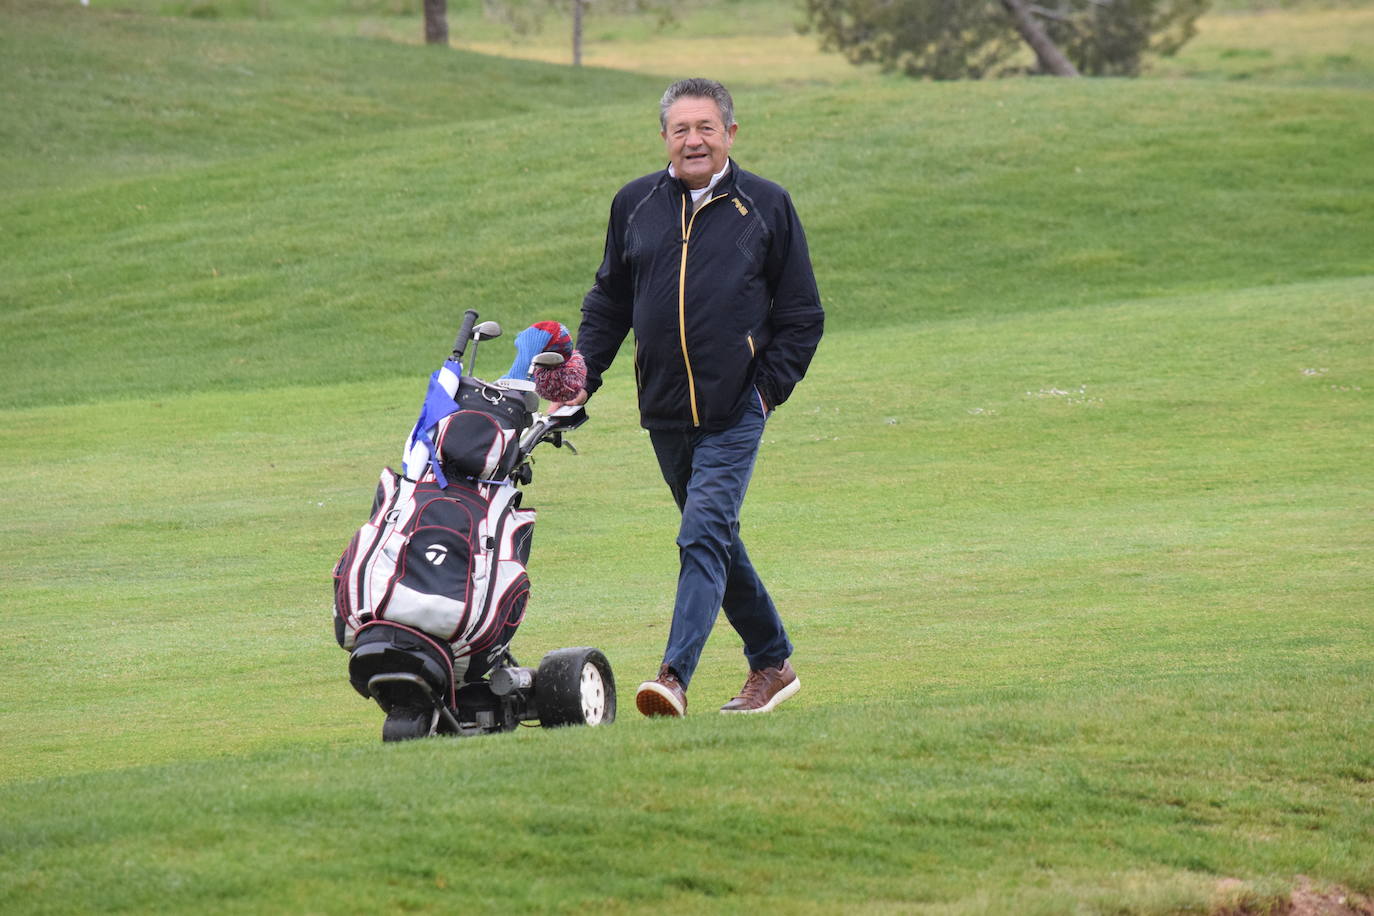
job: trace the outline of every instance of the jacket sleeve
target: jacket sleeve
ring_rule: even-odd
[[[755,383],[771,408],[784,403],[804,376],[821,338],[823,330],[824,314],[812,267],[804,231],[789,196],[784,191],[774,220],[773,236],[765,265],[765,274],[772,301],[770,315],[771,339],[759,356]]]
[[[594,285],[585,296],[582,306],[582,317],[577,336],[577,345],[584,358],[587,368],[586,390],[591,395],[601,386],[603,373],[609,368],[632,325],[633,309],[633,281],[623,253],[623,227],[618,225],[617,213],[621,202],[618,195],[612,205],[607,231],[603,261],[596,274]]]

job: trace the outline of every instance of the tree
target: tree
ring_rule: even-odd
[[[542,30],[544,20],[549,13],[570,15],[572,38],[572,64],[579,67],[582,63],[584,19],[592,0],[483,0],[484,14],[490,19],[503,23],[514,35],[521,36],[536,33]],[[673,0],[601,0],[597,7],[610,14],[653,14],[661,27],[674,20]]]
[[[876,62],[886,71],[933,79],[977,78],[1020,72],[1103,75],[1138,75],[1145,53],[1173,54],[1196,33],[1195,22],[1210,0],[1042,0],[1043,6],[1031,0],[805,0],[809,28],[819,35],[823,49],[841,51],[853,64]],[[1030,68],[1015,61],[1027,44],[1035,51],[1037,65]]]
[[[571,0],[572,8],[572,65],[579,68],[582,63],[583,33],[583,16],[585,0]]]
[[[1147,53],[1165,56],[1173,55],[1196,34],[1196,20],[1208,7],[1210,0],[1074,0],[1081,8],[1076,11],[1047,11],[1047,32],[1085,74],[1137,76]]]
[[[424,28],[425,40],[427,44],[448,44],[449,38],[447,19],[447,0],[424,0]]]
[[[1035,18],[1025,0],[1001,0],[1002,5],[1011,17],[1014,26],[1022,38],[1035,53],[1041,71],[1059,76],[1079,76],[1078,71],[1048,36]]]

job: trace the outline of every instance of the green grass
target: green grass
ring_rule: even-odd
[[[414,381],[10,412],[3,489],[17,605],[5,618],[4,669],[34,702],[6,708],[3,757],[7,899],[60,909],[445,909],[474,891],[482,905],[555,910],[777,906],[819,912],[857,900],[982,910],[1167,912],[1204,905],[1223,876],[1267,893],[1297,873],[1369,887],[1370,798],[1368,597],[1360,557],[1369,550],[1371,493],[1359,459],[1366,449],[1373,284],[1357,280],[836,335],[824,348],[804,397],[773,422],[747,521],[795,633],[806,690],[797,704],[765,722],[721,720],[708,711],[732,693],[740,664],[729,631],[716,634],[692,692],[699,715],[667,726],[629,717],[610,730],[389,748],[376,745],[377,712],[347,691],[323,602],[325,570],[360,511],[374,467],[390,458],[418,386]],[[516,645],[524,655],[583,641],[606,648],[625,683],[653,666],[668,608],[671,507],[657,490],[622,378],[599,401],[576,458],[546,456],[530,496],[542,509],[533,612]],[[46,431],[68,429],[71,455],[40,475]],[[354,880],[360,836],[384,851],[374,879]],[[47,495],[36,517],[26,495],[52,476],[83,484]],[[480,857],[499,893],[469,887],[464,863]],[[853,400],[853,370],[863,363],[880,398]]]
[[[542,316],[570,321],[600,253],[605,207],[618,182],[658,165],[652,102],[661,78],[424,50],[321,33],[311,6],[261,23],[11,4],[0,9],[6,175],[0,188],[0,546],[8,599],[0,623],[0,912],[658,912],[1183,913],[1276,907],[1303,876],[1374,893],[1374,734],[1369,453],[1374,336],[1374,196],[1363,176],[1374,128],[1369,90],[1195,80],[927,85],[868,79],[769,87],[766,69],[741,93],[740,161],[792,187],[807,226],[831,320],[810,377],[771,422],[745,519],[749,543],[793,631],[804,691],[775,715],[743,721],[714,715],[744,674],[736,639],[724,624],[707,648],[685,722],[647,722],[628,708],[633,684],[656,668],[672,601],[674,514],[633,411],[628,368],[617,367],[576,440],[582,455],[543,455],[527,500],[540,508],[531,612],[514,645],[523,662],[561,645],[601,646],[619,675],[624,715],[614,727],[381,746],[379,711],[350,692],[328,620],[328,571],[399,448],[459,310],[472,304],[511,327]],[[484,344],[479,368],[496,371],[510,350]]]
[[[1156,62],[1152,73],[1166,78],[1199,77],[1251,81],[1280,82],[1291,85],[1322,85],[1369,89],[1374,83],[1374,6],[1363,4],[1349,8],[1288,10],[1238,11],[1207,16],[1199,24],[1199,35],[1175,57]]]

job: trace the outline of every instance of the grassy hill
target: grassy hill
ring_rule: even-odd
[[[9,281],[0,293],[0,331],[13,350],[1,371],[0,405],[87,401],[94,392],[69,372],[63,354],[85,352],[103,363],[100,397],[382,378],[426,372],[434,353],[432,326],[474,304],[497,306],[511,325],[551,315],[571,323],[595,265],[609,197],[624,179],[660,165],[653,101],[662,81],[588,69],[581,71],[251,26],[93,14],[80,9],[19,15],[8,35],[29,82],[16,88],[36,120],[10,138],[17,190],[5,199],[0,231]],[[891,325],[951,315],[1006,313],[1192,291],[1365,274],[1374,260],[1362,217],[1374,210],[1374,195],[1361,168],[1374,141],[1366,93],[1182,83],[1016,81],[970,85],[893,84],[853,90],[754,90],[741,97],[739,161],[790,186],[812,233],[833,328]],[[121,92],[87,99],[77,78],[90,59],[61,55],[72,20],[104,54],[103,81]],[[70,62],[67,76],[40,80],[45,60]],[[259,76],[248,78],[214,60],[237,60]]]
[[[600,645],[615,665],[626,713],[612,728],[380,746],[378,711],[352,694],[328,626],[327,570],[365,510],[378,469],[395,461],[425,382],[465,306],[515,327],[544,316],[571,322],[599,257],[606,205],[619,182],[658,166],[653,104],[663,77],[505,60],[329,34],[303,18],[211,20],[9,1],[0,7],[0,84],[7,172],[0,186],[0,536],[9,601],[0,622],[0,912],[595,912],[1276,913],[1297,886],[1374,893],[1374,786],[1368,453],[1374,317],[1374,190],[1364,178],[1374,127],[1369,90],[1195,80],[912,84],[877,79],[770,86],[765,71],[740,91],[739,161],[791,187],[807,226],[831,321],[811,376],[771,422],[745,525],[796,641],[804,692],[775,715],[743,722],[713,715],[744,674],[734,635],[723,625],[707,649],[685,722],[648,722],[628,711],[632,686],[658,664],[671,602],[673,513],[634,418],[628,369],[617,366],[571,456],[544,456],[527,500],[541,509],[531,610],[514,647],[523,662],[561,645]],[[484,346],[478,369],[495,372],[510,357],[502,341]]]
[[[33,189],[82,189],[92,177],[100,186],[118,177],[167,176],[274,151],[290,151],[303,162],[310,162],[312,144],[329,145],[416,127],[480,122],[519,113],[561,111],[639,98],[653,83],[640,76],[588,69],[576,72],[443,50],[415,53],[386,42],[329,37],[239,21],[216,22],[142,15],[121,10],[23,0],[8,0],[0,9],[5,25],[0,44],[6,65],[0,73],[7,128],[0,136],[0,151],[7,163],[0,185],[8,197]]]

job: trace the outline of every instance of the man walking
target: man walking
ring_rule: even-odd
[[[824,317],[801,224],[785,189],[739,168],[729,156],[737,130],[730,93],[718,82],[691,78],[670,85],[660,102],[660,126],[669,160],[667,168],[625,184],[612,202],[603,263],[583,304],[577,344],[587,363],[587,386],[572,401],[579,404],[596,391],[628,332],[634,330],[634,360],[642,427],[647,428],[664,477],[681,512],[679,582],[667,645],[658,677],[639,686],[635,703],[644,716],[685,716],[686,691],[720,609],[741,637],[750,672],[740,693],[721,712],[767,712],[796,693],[801,685],[788,659],[794,650],[773,602],[750,561],[739,535],[740,512],[768,414],[784,402],[804,375],[822,335]]]

